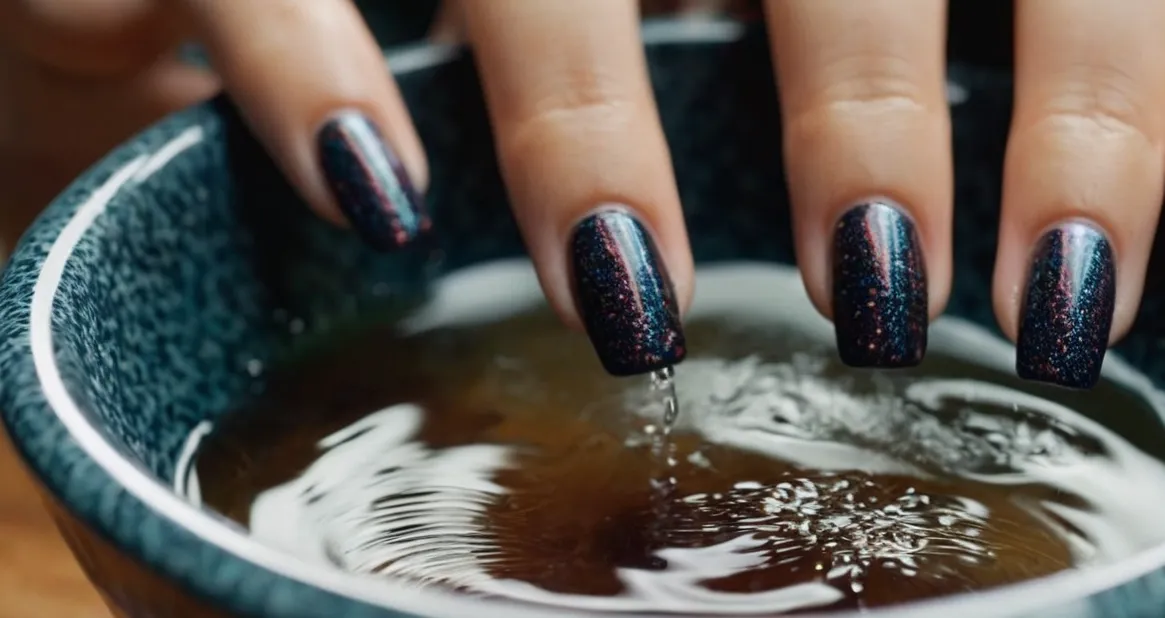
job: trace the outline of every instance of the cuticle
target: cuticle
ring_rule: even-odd
[[[650,231],[650,228],[639,215],[636,209],[624,202],[616,201],[613,200],[600,202],[595,206],[588,210],[583,211],[580,215],[576,217],[569,227],[572,235],[582,222],[594,216],[606,213],[621,213],[629,216]]]
[[[917,220],[904,203],[885,194],[875,194],[874,196],[852,201],[849,206],[839,211],[830,229],[836,234],[836,228],[841,219],[858,207],[876,204],[881,204],[889,207],[910,222],[918,241],[916,249],[919,253],[922,275],[928,278],[927,246]],[[832,272],[827,279],[828,286],[832,287]],[[830,255],[830,267],[826,270],[832,270],[832,255]],[[930,303],[929,292],[928,292],[928,307]]]
[[[1074,215],[1057,219],[1043,227],[1030,245],[1029,254],[1029,268],[1025,276],[1024,282],[1018,295],[1019,303],[1018,320],[1022,320],[1024,312],[1031,294],[1032,274],[1032,269],[1037,258],[1040,245],[1048,235],[1054,231],[1066,228],[1071,225],[1080,225],[1096,232],[1103,237],[1108,244],[1114,271],[1119,263],[1117,247],[1112,236],[1102,224],[1094,218],[1082,215]],[[1119,278],[1118,273],[1114,272],[1114,285]],[[1019,321],[1017,321],[1017,334]]]
[[[845,216],[856,208],[876,204],[881,204],[892,208],[902,216],[910,221],[913,226],[917,229],[918,225],[917,219],[903,201],[895,199],[886,194],[875,194],[875,195],[859,199],[846,202],[846,206],[839,209],[831,224],[834,228],[841,220]]]
[[[330,107],[320,118],[315,124],[315,128],[314,132],[317,134],[329,123],[341,118],[348,116],[359,116],[371,123],[379,132],[383,130],[367,106],[354,104],[336,107]]]
[[[590,218],[605,213],[621,213],[627,215],[643,228],[655,246],[661,264],[667,268],[659,240],[659,236],[654,227],[636,208],[623,201],[612,200],[600,202],[594,207],[581,213],[568,228],[567,243],[568,247],[581,223]]]
[[[1114,237],[1102,223],[1094,218],[1082,215],[1075,215],[1058,219],[1043,227],[1035,237],[1035,239],[1031,244],[1031,251],[1033,259],[1039,243],[1050,233],[1056,230],[1065,228],[1071,225],[1078,225],[1089,228],[1103,237],[1108,244],[1114,264],[1119,263],[1119,250]]]
[[[657,235],[653,226],[634,207],[624,201],[615,200],[599,201],[594,207],[581,213],[570,225],[565,244],[569,252],[575,235],[582,222],[592,217],[606,213],[618,213],[625,214],[641,226],[653,244],[661,276],[665,278],[667,285],[675,286],[671,278],[671,273],[661,250]],[[570,287],[572,300],[577,315],[582,319],[583,313],[579,304],[577,287],[573,283]],[[577,281],[576,267],[573,259],[566,260],[567,273],[570,281]]]

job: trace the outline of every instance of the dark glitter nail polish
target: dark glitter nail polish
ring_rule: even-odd
[[[1114,259],[1111,246],[1103,232],[1087,222],[1071,221],[1059,225],[1046,233],[1035,248],[1018,331],[1016,370],[1021,378],[1081,389],[1091,388],[1097,383],[1108,344],[1113,315],[1116,284]]]
[[[833,253],[833,314],[838,350],[842,361],[848,366],[893,368],[914,366],[921,362],[927,345],[928,299],[925,268],[919,239],[913,223],[898,206],[885,201],[872,201],[853,207],[840,218],[835,229]]]
[[[666,367],[682,361],[687,352],[675,293],[663,263],[649,234],[635,218],[622,208],[606,207],[583,219],[575,229],[569,242],[576,301],[588,335],[606,372],[616,376],[637,375]]]
[[[421,199],[415,190],[402,164],[373,123],[362,112],[345,111],[331,117],[320,129],[317,138],[320,162],[326,179],[340,208],[361,238],[372,247],[384,251],[401,248],[427,230],[430,224]]]

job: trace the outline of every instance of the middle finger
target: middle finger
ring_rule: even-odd
[[[523,235],[547,297],[566,322],[583,324],[604,367],[614,375],[645,373],[683,360],[685,346],[679,315],[690,294],[693,267],[670,160],[649,84],[635,0],[491,0],[462,2],[468,36],[475,49],[497,138],[500,162]]]

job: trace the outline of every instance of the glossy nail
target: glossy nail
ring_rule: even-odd
[[[889,368],[914,366],[922,361],[927,344],[928,300],[925,269],[919,239],[913,222],[900,207],[887,201],[871,201],[857,205],[846,212],[836,224],[833,252],[833,318],[839,354],[845,364],[856,367],[876,367]]]
[[[602,364],[608,373],[617,376],[637,375],[672,365],[683,360],[686,352],[677,299],[664,265],[648,232],[625,208],[617,205],[605,205],[581,221],[573,231],[569,245],[576,302],[587,333]]]
[[[1108,344],[1113,315],[1116,284],[1113,250],[1105,234],[1092,224],[1082,221],[1069,221],[1055,227],[1043,235],[1035,248],[1018,331],[1016,370],[1021,378],[1081,389],[1091,388],[1097,383]]]
[[[427,231],[430,225],[423,203],[402,164],[374,124],[362,113],[349,110],[334,115],[320,128],[317,138],[319,160],[327,182],[339,207],[360,237],[373,248],[384,251],[399,249]]]

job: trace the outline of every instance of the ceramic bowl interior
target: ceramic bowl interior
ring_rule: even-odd
[[[224,99],[175,115],[114,153],[69,189],[26,236],[5,274],[0,305],[4,337],[2,409],[19,448],[56,501],[98,535],[186,591],[230,613],[275,616],[386,616],[385,605],[428,615],[526,615],[523,610],[351,579],[287,558],[252,541],[225,520],[186,504],[173,492],[175,467],[188,434],[262,391],[262,379],[248,368],[282,362],[337,330],[405,314],[425,298],[430,277],[474,264],[524,253],[494,161],[490,134],[472,62],[456,49],[427,47],[402,51],[391,58],[432,162],[431,204],[439,234],[430,248],[387,256],[366,250],[348,234],[319,222],[299,202]],[[775,90],[764,39],[731,23],[695,25],[663,22],[646,27],[652,73],[698,262],[752,260],[790,263],[793,258]],[[955,66],[949,88],[957,166],[955,287],[948,312],[995,329],[989,299],[1003,154],[1012,92],[1006,75]],[[982,616],[985,607],[1030,611],[1114,587],[1165,564],[1165,548],[1101,574],[1071,573],[969,599],[941,602],[947,615]],[[1153,279],[1135,330],[1117,353],[1157,383],[1165,382],[1165,357],[1158,353],[1165,321],[1158,320],[1165,290]],[[1164,455],[1162,419],[1113,416],[1099,420]],[[924,604],[917,615],[931,615],[936,607]]]

